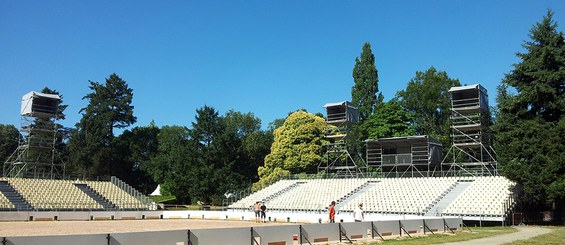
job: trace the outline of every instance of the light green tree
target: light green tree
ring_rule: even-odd
[[[260,180],[254,184],[254,189],[259,189],[274,182],[282,175],[302,173],[315,173],[323,155],[324,133],[326,126],[324,119],[304,111],[300,110],[289,115],[281,126],[274,130],[274,141],[271,147],[271,151],[265,158],[264,166],[259,167],[258,172]]]

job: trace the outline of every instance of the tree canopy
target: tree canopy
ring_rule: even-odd
[[[277,180],[281,175],[303,173],[315,173],[318,165],[320,163],[323,152],[322,146],[324,142],[323,136],[326,127],[324,119],[302,110],[299,110],[289,115],[285,120],[283,125],[274,131],[274,140],[271,148],[271,152],[265,157],[264,166],[258,168],[258,172],[260,180],[254,186],[255,189],[259,189]]]
[[[11,125],[6,125],[0,124],[0,163],[3,164],[11,154],[15,151],[18,146],[18,142],[20,134],[18,130],[15,126]]]
[[[378,104],[382,102],[383,98],[382,93],[377,94],[379,91],[378,82],[379,84],[378,73],[375,63],[375,58],[372,52],[370,43],[366,42],[363,46],[360,57],[356,57],[354,68],[352,73],[354,82],[351,93],[352,95],[352,103],[358,107],[359,113],[359,118],[361,122],[368,118],[373,114]]]
[[[394,99],[382,104],[381,108],[372,115],[361,125],[360,130],[362,139],[373,139],[395,137],[408,136],[415,135],[415,131],[414,127],[411,123],[413,120],[413,114],[410,114],[407,110],[403,108],[398,100]]]
[[[406,89],[397,92],[397,97],[400,102],[402,107],[409,111],[413,120],[413,125],[417,135],[428,135],[433,137],[442,142],[444,146],[450,145],[449,136],[450,119],[449,121],[451,103],[450,103],[449,88],[456,86],[461,86],[459,80],[450,78],[445,71],[437,71],[433,66],[423,72],[417,71],[415,77],[408,82]]]
[[[520,59],[520,63],[514,64],[514,70],[507,74],[498,88],[498,115],[495,126],[495,145],[504,174],[511,179],[517,181],[523,185],[523,194],[521,202],[525,209],[530,210],[548,209],[554,207],[564,209],[565,191],[565,147],[563,143],[565,136],[565,121],[563,114],[565,107],[565,45],[563,33],[557,30],[557,24],[552,20],[553,13],[550,10],[541,22],[535,24],[530,31],[530,40],[524,43],[525,53],[516,53]]]
[[[71,139],[69,143],[69,147],[71,156],[71,169],[78,173],[88,176],[106,176],[117,173],[112,168],[120,169],[115,160],[116,152],[112,145],[114,138],[114,128],[124,128],[136,122],[136,118],[133,114],[133,106],[131,105],[133,97],[133,90],[129,88],[126,82],[114,73],[106,79],[105,84],[89,81],[92,92],[82,98],[88,100],[88,105],[80,110],[83,115],[80,121],[71,133]]]

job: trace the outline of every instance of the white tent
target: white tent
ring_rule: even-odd
[[[160,183],[156,188],[149,196],[161,196],[160,189]]]

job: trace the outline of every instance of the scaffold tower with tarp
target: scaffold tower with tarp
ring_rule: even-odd
[[[4,163],[3,170],[3,176],[8,177],[50,178],[52,179],[61,178],[64,174],[64,165],[61,163],[55,163],[55,146],[57,127],[56,123],[58,112],[58,106],[60,99],[59,95],[41,93],[32,91],[22,96],[19,143],[17,148]]]
[[[451,97],[451,131],[452,145],[442,162],[442,169],[448,169],[448,172],[477,176],[492,175],[498,175],[497,168],[496,154],[492,146],[492,135],[490,131],[490,114],[487,90],[479,84],[465,86],[453,87],[449,90]]]
[[[366,166],[359,164],[362,158],[357,155],[357,151],[353,149],[354,142],[351,141],[352,126],[358,123],[359,119],[358,114],[358,108],[348,101],[333,103],[328,103],[324,105],[326,112],[326,123],[329,128],[324,138],[329,142],[324,145],[325,151],[321,162],[318,167],[318,172],[329,174],[336,174],[340,176],[362,176],[366,171]]]

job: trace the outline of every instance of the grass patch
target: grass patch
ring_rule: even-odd
[[[172,195],[168,195],[170,196],[150,196],[150,197],[154,202],[159,203],[163,203],[169,201],[176,200],[176,197]]]
[[[470,229],[474,232],[470,232],[466,229],[462,231],[458,231],[454,234],[450,233],[441,233],[434,235],[424,236],[420,236],[412,238],[404,237],[396,239],[390,239],[383,242],[373,243],[368,243],[373,245],[380,244],[412,244],[416,245],[427,244],[438,244],[452,242],[464,241],[487,237],[492,236],[509,233],[518,231],[512,227],[475,227]]]
[[[527,240],[515,241],[511,243],[506,243],[508,244],[519,245],[529,245],[533,244],[540,245],[560,245],[565,243],[565,227],[544,227],[547,228],[553,229],[553,231],[547,234],[541,235]]]

